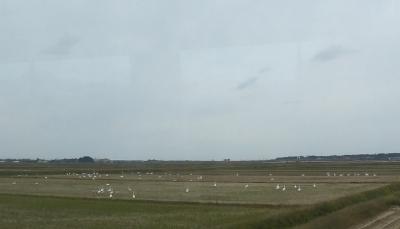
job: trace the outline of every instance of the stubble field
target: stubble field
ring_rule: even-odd
[[[251,227],[271,228],[288,227],[312,221],[312,217],[306,220],[287,224],[287,215],[312,209],[322,204],[339,202],[344,199],[370,192],[377,192],[398,181],[399,177],[397,164],[365,163],[327,163],[323,165],[318,163],[284,163],[282,164],[253,164],[236,166],[228,165],[163,165],[81,165],[77,166],[63,165],[7,165],[0,167],[0,212],[2,216],[0,223],[5,228],[128,228],[220,228]],[[390,195],[396,191],[391,189]]]

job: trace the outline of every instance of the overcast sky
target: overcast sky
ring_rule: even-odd
[[[0,0],[0,158],[66,158],[87,155],[99,158],[126,159],[150,159],[219,160],[225,158],[250,160],[292,155],[320,155],[354,153],[400,152],[398,137],[400,133],[400,1],[394,0],[301,0],[139,0]]]

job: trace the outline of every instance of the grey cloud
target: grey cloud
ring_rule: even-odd
[[[303,100],[299,99],[295,99],[293,100],[287,100],[283,102],[283,104],[288,105],[297,105],[303,103]]]
[[[251,78],[250,78],[238,84],[239,85],[235,88],[238,90],[242,90],[247,88],[253,85],[258,81],[258,77],[253,77]]]
[[[327,48],[320,51],[313,57],[313,61],[317,61],[324,62],[330,61],[335,59],[343,57],[353,53],[357,51],[356,50],[350,49],[345,48],[341,46],[336,45]]]
[[[67,55],[71,52],[72,48],[78,44],[79,43],[79,39],[76,37],[68,35],[65,35],[59,39],[55,44],[49,47],[43,51],[45,54],[58,55]]]
[[[242,90],[252,86],[257,83],[257,82],[259,79],[259,77],[252,77],[243,81],[237,85],[236,89],[238,90]],[[260,75],[265,74],[265,73],[270,71],[270,69],[269,67],[265,67],[258,70],[258,74]]]
[[[263,67],[265,68],[261,68],[258,72],[259,74],[263,74],[270,71],[270,68],[268,67]]]

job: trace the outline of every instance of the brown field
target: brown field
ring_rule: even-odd
[[[317,206],[319,204],[353,196],[397,182],[400,178],[397,165],[385,164],[336,163],[331,164],[322,163],[265,164],[254,164],[237,166],[227,165],[212,166],[208,165],[183,166],[173,165],[144,166],[110,165],[101,166],[97,165],[76,166],[56,165],[7,165],[0,167],[0,212],[7,217],[0,221],[1,225],[18,226],[23,229],[29,224],[16,215],[32,215],[30,220],[52,228],[56,224],[60,229],[65,225],[71,226],[80,221],[87,229],[97,224],[97,228],[113,228],[107,222],[118,222],[116,228],[133,227],[153,228],[157,224],[162,228],[169,227],[174,228],[213,227],[200,219],[215,223],[214,227],[230,227],[237,224],[244,225],[248,222],[262,221],[275,215],[284,215],[292,210]],[[126,207],[130,213],[123,214],[116,211],[112,218],[104,218],[101,225],[94,223],[95,217],[87,212],[81,204],[90,199],[94,205],[103,206],[111,204],[113,208]],[[168,211],[161,213],[153,213],[158,209],[174,209],[178,210],[168,221]],[[67,203],[77,203],[72,212],[61,208]],[[45,206],[37,213],[34,205],[38,201]],[[321,222],[328,222],[329,214],[321,218]],[[208,209],[216,215],[224,214],[216,218],[209,215]],[[82,216],[74,215],[74,211],[83,211]],[[54,210],[50,210],[53,204],[61,207]],[[142,209],[140,215],[131,212]],[[157,208],[143,206],[150,203]],[[64,215],[63,220],[57,219],[58,215]],[[53,219],[48,222],[46,214]],[[218,218],[222,220],[222,224],[217,224]],[[56,198],[74,198],[69,200]],[[361,219],[356,223],[365,223]],[[166,220],[172,224],[165,224]],[[279,183],[279,189],[275,188]],[[23,199],[23,203],[17,204]]]

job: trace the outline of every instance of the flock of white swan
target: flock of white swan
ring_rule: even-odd
[[[100,197],[107,197],[112,199],[117,192],[109,182],[104,185],[96,187],[98,188],[94,192]],[[112,175],[106,174],[101,174],[97,172],[91,173],[65,173],[65,176],[71,176],[75,178],[84,179],[88,179],[95,180],[104,177],[107,179]],[[303,190],[300,184],[289,184],[286,182],[282,184],[276,184],[274,190],[285,192],[291,190],[299,192]],[[371,175],[367,172],[363,173],[352,173],[354,174],[346,173],[347,174],[332,172],[326,172],[326,176],[362,176],[378,176],[374,173]],[[130,198],[136,199],[136,194],[132,187],[127,187]],[[197,181],[203,181],[203,174],[196,177]],[[191,191],[189,187],[184,187],[184,193],[188,193]],[[142,174],[139,172],[137,172],[138,180],[142,179]],[[317,184],[313,183],[311,188],[317,190]],[[243,188],[246,189],[250,188],[249,184],[244,184]],[[217,182],[213,182],[212,187],[217,188]],[[123,174],[119,176],[120,179],[124,179],[125,175]],[[144,175],[153,175],[153,172],[148,172]],[[275,181],[271,174],[269,174],[271,181]],[[11,185],[16,185],[18,181],[13,181]],[[47,182],[48,178],[47,176],[44,176],[44,181]],[[157,175],[158,178],[161,179],[162,175]],[[164,175],[171,176],[173,175],[165,173]],[[235,173],[234,176],[239,176],[239,173]],[[36,181],[34,184],[39,185],[40,183]],[[302,174],[300,176],[304,177],[306,175]],[[177,179],[172,179],[172,181],[177,181]],[[189,179],[188,181],[193,181],[193,179]],[[191,176],[193,174],[188,174]]]

